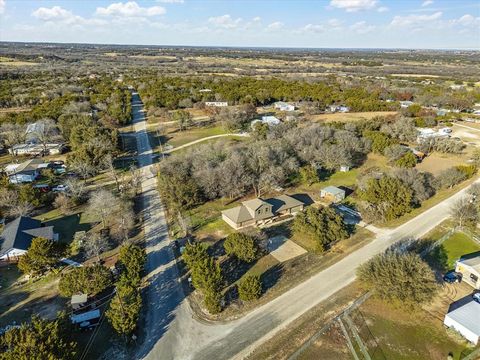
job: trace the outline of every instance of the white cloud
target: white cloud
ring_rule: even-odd
[[[33,10],[32,16],[42,21],[60,24],[64,24],[73,26],[78,25],[92,25],[99,26],[107,24],[104,20],[98,19],[86,19],[80,16],[74,14],[70,11],[58,6],[53,6],[55,7],[49,8],[41,7],[34,11]]]
[[[434,1],[432,0],[427,0],[423,2],[421,6],[424,7],[428,6],[434,3]]]
[[[177,3],[184,3],[184,0],[156,0],[156,2],[163,3],[170,3],[168,4]]]
[[[338,29],[342,27],[343,21],[339,20],[335,18],[332,18],[327,21],[328,26],[335,29]]]
[[[389,8],[387,7],[380,7],[377,9],[378,10],[376,11],[381,13],[389,11]]]
[[[413,14],[405,16],[395,16],[392,21],[390,25],[397,27],[404,27],[421,26],[433,21],[441,19],[442,12],[436,12],[429,15],[415,15]]]
[[[165,8],[159,6],[145,7],[141,7],[134,1],[130,1],[125,3],[120,2],[110,4],[107,8],[101,7],[97,7],[95,14],[102,16],[131,17],[145,17],[156,16],[165,14]]]
[[[272,23],[267,26],[267,30],[274,31],[282,29],[284,25],[282,22],[277,21]]]
[[[306,24],[301,30],[301,32],[306,32],[321,33],[325,31],[326,30],[324,25],[320,24]]]
[[[257,16],[253,18],[252,21],[255,22],[260,22],[261,21],[261,17]]]
[[[5,0],[0,0],[0,14],[6,13],[5,12],[6,3]]]
[[[365,34],[375,30],[375,27],[376,26],[367,24],[366,21],[360,21],[350,26],[350,29],[354,31],[359,34]]]
[[[378,0],[331,0],[330,2],[330,6],[337,8],[346,10],[348,12],[355,12],[361,10],[366,10],[375,8],[378,2]]]
[[[454,26],[469,27],[480,27],[480,17],[475,17],[469,14],[466,14],[460,17],[461,18],[449,20],[449,24]]]
[[[215,17],[211,17],[208,19],[208,23],[209,23],[215,26],[215,27],[227,29],[232,29],[236,28],[241,24],[242,20],[241,18],[234,19],[228,14],[226,14],[221,16]]]
[[[55,6],[51,8],[40,7],[31,14],[38,19],[45,21],[60,21],[67,20],[74,17],[73,13],[58,6]]]

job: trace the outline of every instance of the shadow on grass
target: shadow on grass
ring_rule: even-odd
[[[271,288],[274,287],[283,275],[284,273],[284,268],[283,264],[280,263],[273,266],[263,273],[260,278],[261,279],[262,287],[262,292],[265,293]]]
[[[59,242],[67,244],[72,241],[76,232],[81,231],[87,231],[91,229],[91,225],[87,223],[80,223],[81,217],[81,213],[76,213],[78,214],[69,215],[59,218],[45,222],[46,226],[54,226],[54,232],[59,234]]]

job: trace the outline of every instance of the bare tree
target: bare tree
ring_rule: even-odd
[[[464,225],[471,226],[475,226],[478,221],[479,214],[477,208],[473,202],[467,198],[462,198],[453,204],[451,210],[451,215],[456,222],[459,227],[466,226]]]
[[[130,232],[133,228],[135,224],[135,215],[129,202],[122,202],[119,208],[115,214],[115,216],[111,217],[110,232],[111,236],[119,242],[123,242],[128,240]]]
[[[102,228],[105,229],[107,222],[108,217],[118,209],[120,202],[118,198],[114,196],[112,192],[104,189],[100,189],[92,193],[90,197],[87,211],[91,214],[99,218],[102,224]]]
[[[43,146],[44,154],[47,154],[47,144],[51,143],[60,139],[59,131],[53,119],[43,119],[36,122],[34,129],[31,133],[35,140],[39,142]]]
[[[3,123],[0,127],[0,131],[4,145],[11,148],[15,145],[25,142],[26,136],[26,126],[21,124],[13,123]],[[12,151],[12,155],[16,156],[17,154]]]
[[[70,161],[70,166],[73,171],[79,174],[86,183],[87,178],[88,178],[96,173],[96,170],[94,166],[87,162],[81,159],[76,158],[75,157],[71,163]]]
[[[17,191],[4,188],[0,188],[0,206],[4,211],[8,215],[13,217],[24,216],[29,214],[33,211],[34,207],[31,203],[20,200],[19,195]]]
[[[62,193],[57,195],[53,203],[54,207],[60,210],[62,214],[66,215],[70,213],[73,207],[73,204],[71,199],[65,194],[62,194]]]
[[[65,185],[67,186],[67,193],[69,196],[73,198],[74,202],[79,203],[81,203],[86,193],[85,183],[74,178],[70,178],[65,181]]]
[[[116,169],[115,170],[113,155],[109,154],[105,156],[104,161],[104,166],[107,171],[107,173],[111,180],[114,181],[116,188],[117,191],[120,192],[120,177]]]
[[[87,234],[84,240],[82,245],[86,255],[90,258],[93,257],[97,257],[97,261],[100,262],[100,255],[109,249],[109,245],[108,240],[99,233],[93,232]]]
[[[184,237],[188,236],[190,232],[191,228],[191,220],[189,216],[183,215],[179,210],[178,215],[178,223],[184,234]]]

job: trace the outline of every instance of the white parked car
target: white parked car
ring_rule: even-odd
[[[52,188],[52,191],[55,192],[64,192],[68,191],[68,186],[66,185],[60,184],[62,185],[58,185]]]

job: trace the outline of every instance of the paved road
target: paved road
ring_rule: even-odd
[[[151,281],[147,295],[148,302],[147,306],[148,316],[145,330],[148,340],[140,346],[137,358],[168,360],[181,360],[185,359],[202,360],[241,359],[256,347],[286,327],[295,319],[319,303],[354,281],[356,268],[364,262],[399,241],[424,235],[448,217],[451,205],[465,194],[466,188],[396,229],[379,233],[373,241],[343,259],[272,301],[258,308],[242,318],[225,324],[209,324],[195,320],[176,280],[177,274],[175,268],[172,264],[173,256],[168,246],[168,236],[160,200],[155,189],[155,179],[147,169],[142,184],[146,222],[145,227],[148,256],[147,265]],[[140,165],[148,169],[151,162],[151,150],[145,130],[145,124],[138,107],[134,107],[134,120],[141,160]]]

